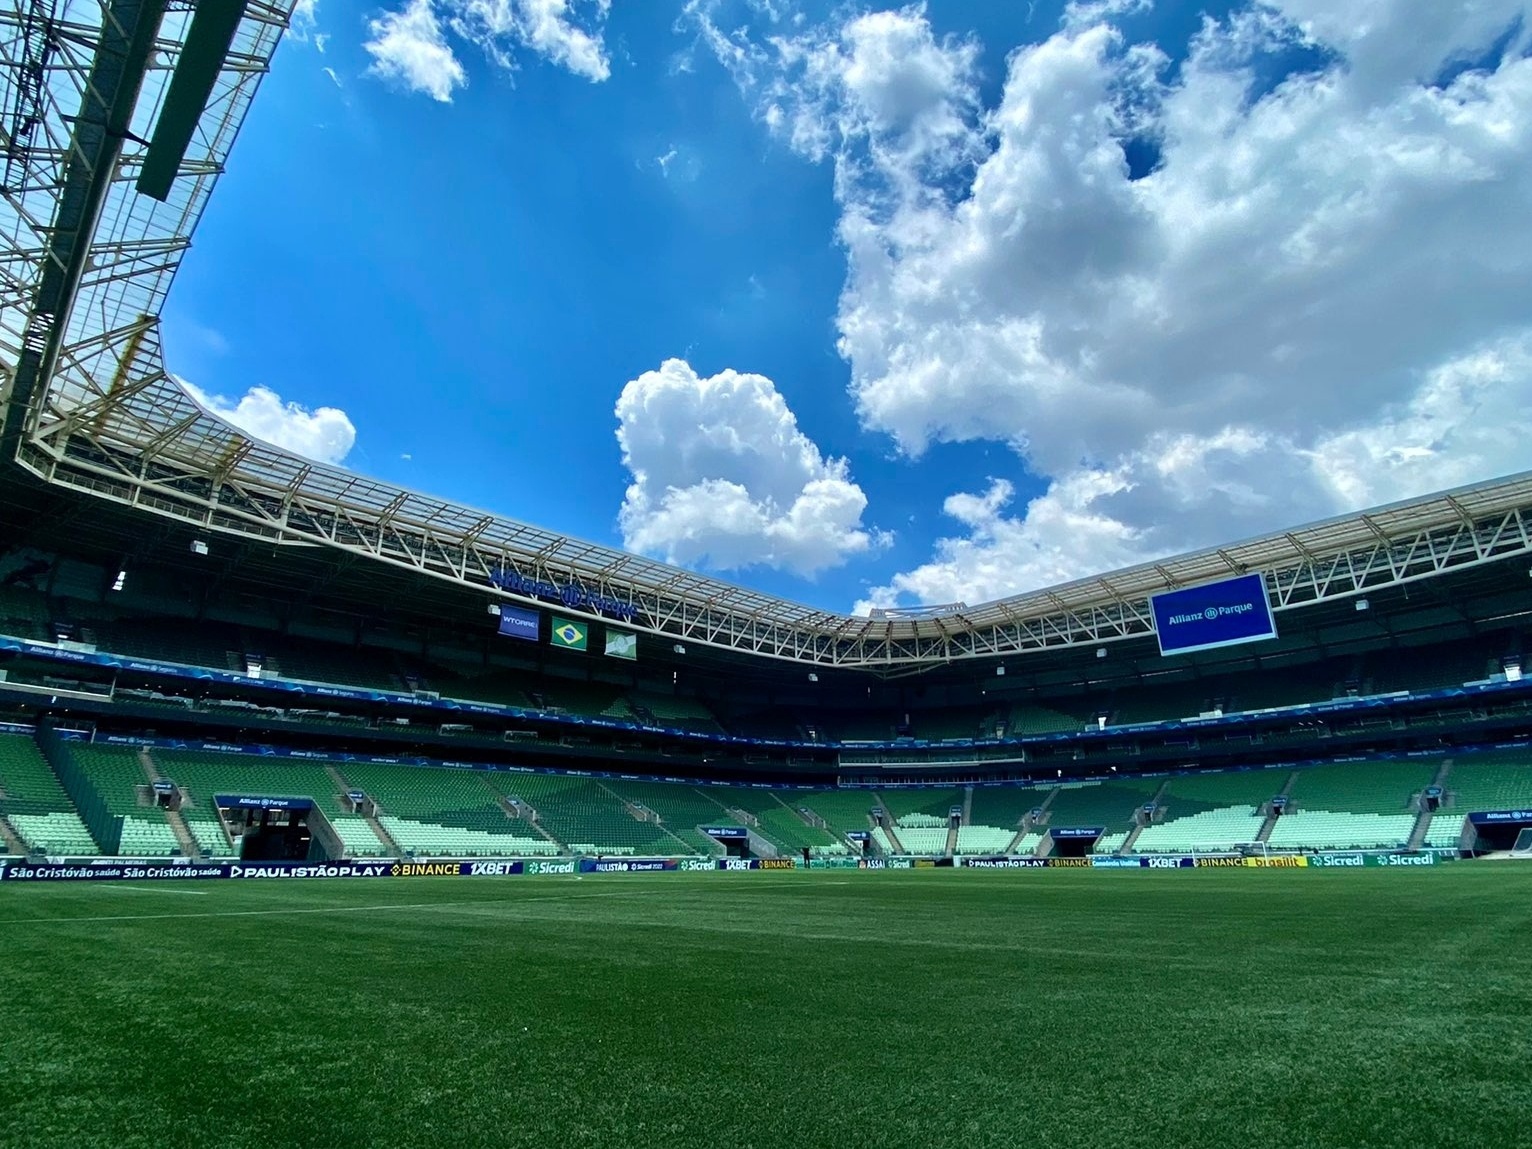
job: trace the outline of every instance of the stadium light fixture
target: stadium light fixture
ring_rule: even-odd
[[[686,655],[686,650],[683,644],[675,643],[672,648],[674,653],[680,655]]]
[[[112,584],[110,589],[115,592],[119,592],[123,590],[127,576],[125,570],[119,570]]]
[[[501,613],[501,606],[497,603],[490,603],[487,607],[488,614],[495,616],[499,616]]]
[[[1366,611],[1370,608],[1369,600],[1365,598],[1360,598],[1355,601],[1355,610],[1359,612]]]
[[[813,683],[817,683],[819,680],[818,676],[816,672],[810,672],[808,675],[808,680]]]
[[[209,553],[209,545],[205,540],[199,539],[193,539],[190,545],[190,549],[191,553],[206,557]]]
[[[995,670],[996,677],[1003,677],[1007,671],[1003,665],[998,665]]]
[[[1107,657],[1107,648],[1103,647],[1098,647],[1095,652],[1095,656],[1099,659]]]

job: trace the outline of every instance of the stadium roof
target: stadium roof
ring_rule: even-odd
[[[985,603],[860,617],[827,612],[300,458],[232,427],[203,410],[166,371],[159,340],[159,312],[181,258],[290,14],[291,2],[248,2],[162,203],[137,189],[164,168],[152,142],[168,121],[185,118],[184,83],[172,83],[194,31],[191,5],[153,0],[10,0],[0,6],[0,129],[5,147],[0,229],[0,345],[8,386],[0,452],[50,483],[186,523],[290,548],[330,548],[486,591],[486,599],[558,605],[573,614],[612,618],[651,634],[820,666],[884,670],[1120,640],[1153,633],[1148,595],[1233,574],[1260,570],[1277,611],[1532,552],[1532,472]]]

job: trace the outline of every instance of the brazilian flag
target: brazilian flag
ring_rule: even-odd
[[[588,628],[586,624],[563,618],[555,615],[552,620],[551,642],[553,646],[582,651],[587,650]]]

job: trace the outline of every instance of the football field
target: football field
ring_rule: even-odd
[[[1483,1146],[1522,1143],[1532,1108],[1532,864],[1464,863],[1410,871],[921,871],[42,885],[0,885],[0,1144],[77,1146],[258,1145],[773,1146]]]

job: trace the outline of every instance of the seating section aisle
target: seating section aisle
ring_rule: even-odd
[[[808,809],[824,820],[840,839],[849,831],[868,831],[873,827],[868,812],[879,803],[871,790],[832,790],[828,791],[803,791],[783,792],[783,798],[795,809]]]
[[[959,831],[958,854],[996,853],[1004,851],[1020,829],[1022,820],[1047,797],[1047,792],[1030,787],[1008,786],[974,786],[970,803],[970,823]],[[999,843],[992,848],[978,846],[982,841]]]
[[[492,773],[485,776],[492,786],[507,796],[526,802],[536,811],[538,824],[574,852],[602,855],[668,856],[676,853],[680,844],[657,823],[635,819],[619,798],[595,780],[583,777],[532,773]]]
[[[0,738],[0,814],[4,814],[26,846],[37,853],[60,855],[92,855],[100,851],[58,779],[31,738],[20,734],[2,734]]]
[[[364,791],[379,807],[379,821],[401,848],[414,855],[475,857],[544,856],[560,853],[559,846],[509,816],[486,781],[488,774],[476,771],[349,762],[338,767],[351,787]]]
[[[844,840],[829,831],[808,824],[794,809],[795,791],[781,791],[779,796],[768,790],[744,787],[709,787],[702,790],[727,806],[754,815],[757,820],[756,831],[777,845],[784,854],[799,854],[805,846],[816,856],[843,855],[850,852]]]
[[[148,780],[135,748],[70,741],[66,749],[102,798],[110,815],[124,819],[118,853],[123,856],[140,857],[177,855],[183,852],[163,810],[153,805],[140,805],[139,790],[148,786]]]
[[[682,840],[694,853],[706,855],[721,852],[722,848],[716,840],[699,832],[698,826],[715,825],[727,820],[727,810],[715,800],[705,796],[705,792],[689,785],[659,782],[642,782],[623,779],[613,779],[607,782],[607,787],[629,802],[652,811],[660,817],[663,828]]]
[[[221,793],[265,797],[310,797],[335,830],[348,857],[377,857],[388,852],[365,819],[347,811],[334,781],[321,764],[247,755],[200,751],[155,749],[152,753],[162,775],[175,782],[183,793],[182,815],[191,827],[194,820],[216,819],[215,796]]]
[[[1532,808],[1532,750],[1461,755],[1452,766],[1444,784],[1449,805],[1433,814],[1425,844],[1445,848],[1457,847],[1464,821],[1469,813]]]
[[[1195,849],[1226,849],[1255,840],[1264,820],[1259,810],[1285,786],[1290,770],[1284,768],[1186,775],[1172,778],[1158,803],[1164,820],[1145,827],[1134,842],[1134,852],[1188,852]]]
[[[1048,809],[1048,825],[1050,829],[1101,826],[1105,835],[1128,833],[1133,828],[1135,812],[1160,788],[1161,779],[1124,779],[1118,781],[1061,785]],[[1040,792],[1039,799],[1046,797],[1046,792]]]
[[[1268,841],[1273,848],[1345,849],[1350,848],[1391,848],[1406,844],[1418,817],[1411,807],[1411,798],[1430,784],[1438,766],[1419,762],[1380,762],[1335,763],[1300,769],[1290,790],[1288,809],[1276,822]]]

